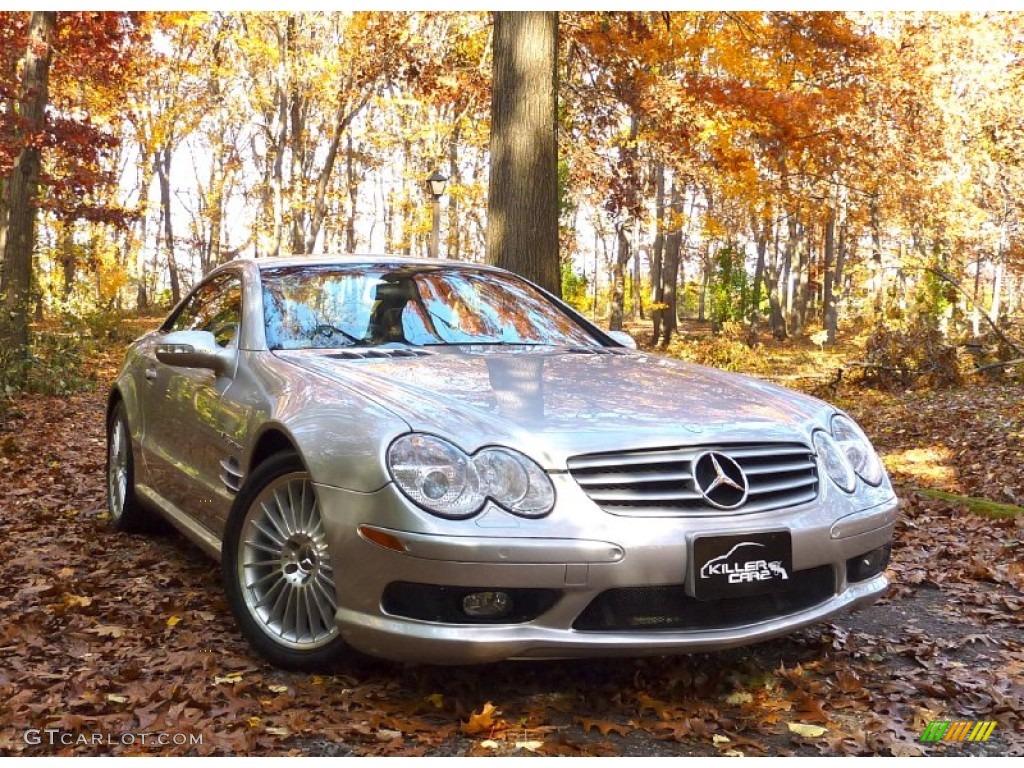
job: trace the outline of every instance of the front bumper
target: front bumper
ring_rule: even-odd
[[[852,584],[847,580],[846,561],[891,542],[897,503],[895,498],[856,513],[817,502],[799,508],[746,516],[699,518],[620,518],[593,508],[582,523],[557,506],[548,520],[522,521],[492,510],[475,522],[427,519],[390,485],[372,494],[357,493],[326,486],[317,489],[334,565],[339,606],[336,617],[346,642],[356,649],[383,658],[439,664],[484,663],[507,659],[659,655],[728,649],[776,637],[870,603],[883,594],[889,582],[882,573]],[[791,531],[794,573],[831,565],[835,585],[830,596],[808,607],[739,625],[682,630],[637,628],[611,631],[577,630],[573,625],[594,599],[611,589],[689,584],[692,578],[689,559],[695,536],[724,535],[776,530]],[[531,621],[520,623],[440,623],[387,614],[380,605],[387,585],[397,582],[492,589],[545,589],[559,592],[556,603]],[[389,532],[405,546],[401,553],[368,541],[356,532],[362,524]],[[570,499],[577,518],[587,499]]]

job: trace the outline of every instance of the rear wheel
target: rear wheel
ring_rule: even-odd
[[[110,414],[107,433],[107,465],[106,469],[108,513],[113,527],[123,531],[138,531],[148,529],[154,522],[154,516],[138,502],[135,492],[134,463],[131,439],[123,402],[118,402]]]
[[[278,667],[306,671],[320,670],[338,659],[345,647],[335,620],[337,605],[333,568],[324,527],[313,483],[296,453],[277,454],[258,467],[239,493],[227,525],[222,552],[223,575],[229,603],[244,635],[259,653]]]

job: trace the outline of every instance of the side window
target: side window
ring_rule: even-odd
[[[202,330],[212,332],[219,347],[227,347],[235,342],[241,321],[242,291],[240,279],[234,275],[224,275],[200,287],[189,301],[173,319],[167,331]]]

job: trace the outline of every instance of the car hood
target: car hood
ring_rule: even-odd
[[[450,347],[413,357],[350,359],[317,351],[274,352],[279,357],[305,369],[317,372],[378,402],[405,420],[412,429],[442,435],[469,451],[486,444],[504,444],[524,450],[549,468],[564,467],[567,456],[600,451],[739,442],[808,442],[813,421],[821,425],[831,409],[820,401],[759,380],[649,354],[616,350],[591,352],[479,346]]]

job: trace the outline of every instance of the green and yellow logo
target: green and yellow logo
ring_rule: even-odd
[[[936,742],[940,741],[953,742],[984,742],[988,740],[996,725],[996,721],[931,721],[920,737],[921,742]]]

